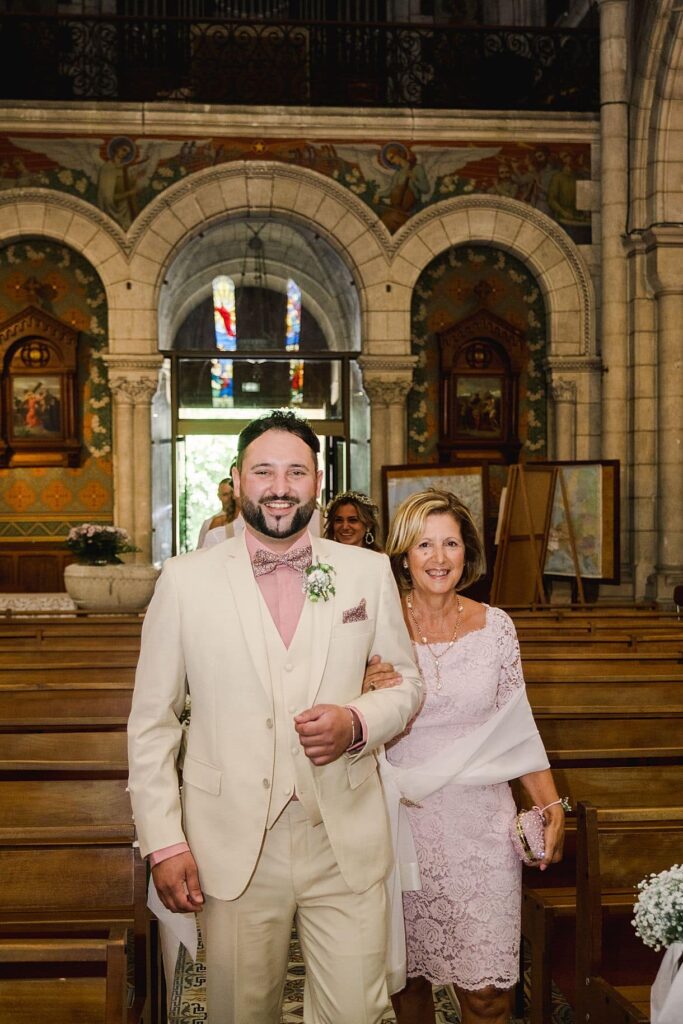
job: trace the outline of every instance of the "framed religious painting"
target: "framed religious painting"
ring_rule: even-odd
[[[6,466],[75,466],[79,464],[81,445],[77,432],[77,332],[43,311],[33,307],[29,307],[0,326],[0,365],[2,369],[2,404],[0,412],[0,462]]]
[[[384,523],[386,537],[393,516],[400,503],[414,493],[430,488],[451,491],[468,507],[481,537],[486,538],[488,482],[488,467],[484,464],[460,464],[452,466],[439,466],[431,464],[409,464],[394,466],[383,466],[382,471]]]

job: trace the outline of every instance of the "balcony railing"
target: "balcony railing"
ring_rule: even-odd
[[[0,21],[0,96],[6,100],[184,101],[196,103],[339,106],[575,111],[597,110],[599,97],[599,42],[596,34],[581,31],[497,28],[458,28],[391,23],[197,20],[185,18],[151,18],[21,15],[4,15]]]

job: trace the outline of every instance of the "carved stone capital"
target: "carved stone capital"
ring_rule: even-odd
[[[370,399],[372,405],[388,407],[395,404],[403,405],[412,385],[412,377],[388,378],[373,377],[364,375],[364,387]]]
[[[137,358],[133,356],[122,356],[106,353],[103,358],[108,368],[109,384],[115,403],[137,405],[150,403],[158,387],[159,372],[162,362],[161,357]]]
[[[552,398],[555,402],[576,403],[576,381],[560,378],[553,378],[550,384]]]
[[[114,399],[120,403],[136,405],[150,403],[157,389],[157,380],[145,377],[125,377],[117,374],[109,378],[110,387]]]

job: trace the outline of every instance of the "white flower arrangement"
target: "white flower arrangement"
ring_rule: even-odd
[[[632,923],[638,935],[644,943],[658,951],[677,942],[683,942],[683,865],[674,865],[658,874],[652,873],[638,884],[639,895],[634,907],[634,918]]]
[[[302,590],[311,602],[316,603],[321,599],[326,601],[336,592],[332,577],[335,571],[332,565],[321,563],[318,559],[304,571]]]

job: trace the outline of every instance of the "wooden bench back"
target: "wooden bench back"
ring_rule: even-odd
[[[114,775],[125,778],[127,774],[127,736],[123,728],[115,731],[77,731],[5,733],[0,739],[0,780],[15,777],[51,777],[67,775],[86,777],[96,777]]]
[[[117,779],[86,779],[10,780],[0,781],[0,845],[22,845],[43,842],[133,842],[134,836],[130,802],[125,778]]]
[[[125,681],[119,684],[111,682],[95,686],[91,685],[41,687],[20,685],[10,686],[0,686],[0,731],[20,731],[42,727],[75,728],[117,727],[125,729],[132,698],[132,682]]]
[[[39,1024],[42,1020],[53,1024],[125,1024],[127,1017],[126,952],[125,929],[113,927],[104,937],[0,937],[0,1024]]]
[[[582,800],[578,805],[577,824],[577,935],[581,938],[577,945],[577,1019],[585,1018],[586,990],[594,976],[603,976],[616,985],[637,984],[653,979],[660,959],[638,939],[631,924],[633,904],[636,898],[638,882],[652,872],[656,873],[678,863],[683,845],[683,807],[599,808]]]
[[[577,861],[577,808],[582,800],[606,808],[637,808],[660,807],[677,808],[680,804],[683,791],[683,765],[633,765],[611,766],[599,765],[555,768],[553,774],[559,794],[568,797],[573,809],[567,816],[563,861],[544,872],[531,868],[524,870],[524,883],[533,888],[575,887],[576,883]]]
[[[536,711],[535,718],[553,769],[564,764],[591,761],[611,762],[627,760],[640,760],[668,759],[672,761],[683,761],[683,707],[676,712],[661,713],[654,707],[644,707],[623,714],[616,711],[609,715],[599,710],[568,713],[558,709],[552,710]]]

